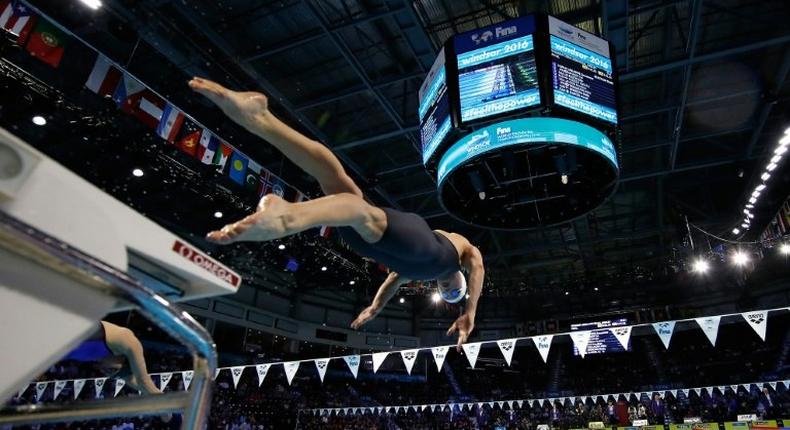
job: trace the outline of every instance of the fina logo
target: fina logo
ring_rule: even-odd
[[[494,31],[488,30],[481,33],[475,33],[471,35],[471,40],[477,45],[482,43],[486,43],[493,38],[498,39],[512,35],[516,34],[518,31],[517,26],[513,25],[508,27],[496,27]]]
[[[467,144],[466,151],[467,153],[471,153],[477,151],[486,146],[490,144],[489,138],[489,134],[488,130],[484,130],[484,131],[478,134],[472,136]]]
[[[542,337],[539,337],[538,340],[538,347],[542,349],[547,348],[551,347],[550,346],[548,342],[548,337],[544,337],[546,336]]]
[[[482,33],[483,34],[478,34],[476,33],[471,36],[471,40],[477,45],[488,42],[494,35],[490,30]]]
[[[659,334],[667,334],[665,335],[671,334],[671,332],[669,328],[670,325],[667,323],[660,323],[658,327],[659,329]]]

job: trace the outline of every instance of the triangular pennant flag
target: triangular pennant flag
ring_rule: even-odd
[[[786,389],[790,390],[790,380],[784,380],[783,383]]]
[[[695,388],[693,389],[697,394],[697,395],[701,397],[701,389],[699,388]]]
[[[468,343],[462,345],[463,350],[469,362],[471,367],[474,369],[481,346],[481,342],[477,342],[475,343]]]
[[[29,387],[29,384],[27,384],[21,388],[18,392],[17,394],[17,398],[21,398],[24,393],[26,392]]]
[[[523,401],[521,400],[516,400],[515,402],[517,407],[520,408],[522,407]]]
[[[74,399],[77,399],[83,388],[87,380],[83,379],[78,379],[73,381],[74,388],[73,393]]]
[[[623,347],[624,349],[628,349],[629,342],[631,335],[632,330],[632,326],[627,326],[623,327],[618,327],[610,329],[611,332],[617,339]]]
[[[61,380],[57,380],[59,381],[55,381],[54,389],[53,400],[57,399],[59,395],[65,387],[67,383],[67,381]]]
[[[508,366],[510,366],[515,348],[517,339],[507,339],[503,340],[498,340],[497,344],[505,359]]]
[[[503,401],[499,401],[496,403],[499,408],[502,409],[503,407],[504,402]]]
[[[217,367],[215,371],[214,378],[212,379],[216,380],[221,370],[223,370],[224,369],[219,367],[218,368]]]
[[[108,378],[96,378],[95,380],[94,378],[95,396],[96,398],[100,398],[102,393],[103,388],[105,383]]]
[[[776,391],[777,387],[777,382],[769,382],[769,384],[774,391]]]
[[[48,385],[49,385],[48,382],[40,382],[36,384],[36,401],[40,401],[41,398]]]
[[[745,312],[741,314],[742,316],[749,324],[760,337],[765,342],[767,323],[767,311],[755,311],[753,312]]]
[[[169,383],[172,378],[172,372],[169,372],[165,373],[160,373],[160,388],[159,386],[160,391],[164,392],[166,387]]]
[[[586,396],[584,396],[581,398],[581,402],[584,404],[586,404],[588,397]]]
[[[270,364],[260,364],[256,365],[256,371],[258,378],[259,383],[259,387],[260,387],[267,374],[270,367]]]
[[[510,409],[513,409],[514,400],[513,402],[512,400],[505,403],[509,404],[508,405]]]
[[[490,407],[489,408],[493,409],[494,402],[489,402],[486,404]]]
[[[703,331],[713,346],[715,346],[720,322],[721,316],[709,316],[711,317],[695,318],[695,320]]]
[[[398,406],[396,409],[396,413],[400,413],[402,410],[403,409],[402,406]]]
[[[440,346],[431,348],[432,354],[434,358],[436,366],[438,371],[441,372],[447,353],[449,349],[449,346]]]
[[[721,394],[724,395],[725,393],[726,387],[724,386],[719,386],[718,388]]]
[[[419,349],[412,349],[410,350],[404,350],[400,352],[402,358],[408,374],[410,375],[414,364],[416,360]]]
[[[287,362],[283,363],[284,368],[289,385],[290,385],[300,365],[300,361],[296,361],[292,362]]]
[[[477,404],[478,409],[482,409],[484,404],[485,403],[479,402]]]
[[[537,336],[532,338],[545,364],[547,360],[553,337],[553,335],[546,335],[542,336]]]
[[[126,380],[122,378],[118,378],[115,380],[115,384],[114,397],[118,397],[117,396],[126,384]]]
[[[329,361],[328,357],[322,359],[315,359],[314,362],[316,366],[321,381],[323,384],[324,379],[327,369]]]
[[[389,352],[381,352],[372,354],[373,368],[373,370],[375,374],[385,359],[389,354]]]
[[[194,371],[190,370],[191,371],[183,371],[181,372],[182,376],[182,380],[184,387],[185,390],[188,390],[194,376]]]
[[[234,388],[237,388],[238,383],[242,374],[244,370],[245,366],[234,366],[230,368],[233,381]]]
[[[671,338],[673,334],[676,322],[674,321],[663,321],[665,322],[652,323],[653,327],[656,332],[664,345],[667,350],[670,343]]]
[[[360,355],[351,355],[349,356],[342,357],[356,380],[358,374],[358,370],[360,365]]]
[[[586,354],[587,347],[590,339],[591,331],[587,330],[585,331],[581,331],[571,332],[570,336],[581,357],[584,358]]]
[[[533,407],[540,407],[541,405],[541,400],[535,399],[537,400],[533,400]]]

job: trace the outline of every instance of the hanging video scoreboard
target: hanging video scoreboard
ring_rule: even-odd
[[[420,136],[424,164],[429,159],[439,145],[449,133],[452,127],[450,113],[450,108],[447,89],[447,75],[445,61],[444,49],[442,49],[419,90],[419,105],[418,112],[420,120]]]
[[[630,349],[630,339],[627,349],[622,346],[620,342],[611,332],[609,328],[628,326],[627,318],[616,319],[589,323],[575,324],[571,324],[571,331],[579,331],[592,330],[586,352],[586,354],[598,354],[616,352],[624,352]],[[574,355],[579,355],[579,351],[574,344]]]

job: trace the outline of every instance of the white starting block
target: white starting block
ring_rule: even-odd
[[[147,287],[172,300],[184,300],[235,293],[242,281],[239,275],[186,242],[102,191],[0,127],[0,220],[4,226],[0,226],[0,362],[0,401],[4,402],[74,347],[94,330],[98,321],[109,312],[129,306],[107,291],[109,286],[98,277],[52,258],[16,235],[9,224],[28,225],[39,232],[42,243],[79,252],[101,270],[130,275]]]

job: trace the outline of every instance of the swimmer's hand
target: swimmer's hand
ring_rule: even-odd
[[[377,316],[381,309],[381,308],[371,305],[362,311],[356,319],[352,322],[351,327],[352,329],[357,330],[363,325],[373,319]]]
[[[188,82],[189,86],[195,91],[205,96],[221,109],[231,120],[248,129],[257,125],[269,115],[268,98],[263,94],[256,92],[239,92],[230,90],[215,82],[205,79],[196,77]]]
[[[468,313],[464,313],[454,322],[447,332],[447,336],[451,336],[457,332],[459,336],[456,348],[458,352],[461,352],[461,345],[466,343],[470,334],[474,328],[474,320]]]

